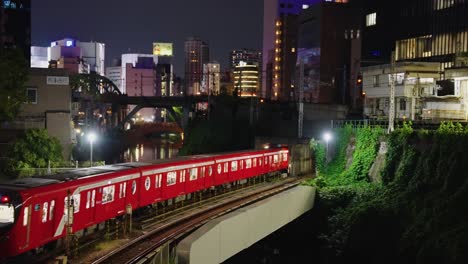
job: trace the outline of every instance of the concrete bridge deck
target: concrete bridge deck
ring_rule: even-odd
[[[203,226],[180,242],[177,247],[177,264],[203,264],[220,263],[226,260],[257,242],[313,208],[316,188],[308,186],[297,186],[297,187],[243,208],[231,213],[211,221]]]

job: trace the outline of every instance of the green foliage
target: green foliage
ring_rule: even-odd
[[[317,202],[317,209],[323,221],[321,238],[324,246],[323,251],[329,263],[364,261],[370,263],[468,263],[468,257],[468,212],[468,179],[465,174],[468,169],[468,130],[464,126],[448,122],[441,124],[437,131],[422,130],[415,133],[410,125],[398,129],[388,137],[388,150],[383,184],[363,184],[320,188]]]
[[[379,138],[382,134],[382,130],[378,128],[363,127],[358,129],[356,133],[356,144],[355,149],[353,155],[353,161],[351,167],[347,170],[342,173],[341,178],[346,179],[348,183],[357,182],[362,182],[367,180],[367,176],[370,168],[377,154],[379,143]]]
[[[23,135],[21,135],[8,151],[8,155],[9,159],[7,168],[10,174],[22,170],[27,174],[28,169],[35,168],[47,168],[49,161],[52,168],[60,164],[63,160],[62,153],[62,147],[58,139],[48,136],[47,131],[43,129],[27,129]]]
[[[25,84],[28,72],[27,63],[21,51],[17,49],[0,49],[0,122],[13,120],[19,113],[21,106],[26,100],[26,91]]]
[[[382,134],[382,129],[378,128],[363,127],[354,129],[349,125],[334,131],[336,143],[335,146],[335,154],[332,160],[327,164],[325,161],[326,150],[324,145],[312,140],[310,145],[314,153],[317,173],[317,177],[309,184],[321,187],[330,186],[338,186],[352,184],[359,184],[367,182],[367,174],[374,160],[378,150],[379,138]],[[354,145],[355,149],[352,155],[352,162],[350,167],[346,169],[347,159],[347,148]]]

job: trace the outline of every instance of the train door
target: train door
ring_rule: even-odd
[[[54,216],[55,204],[55,200],[47,200],[42,203],[41,208],[40,221],[41,229],[40,227],[41,237],[41,241],[47,241],[51,239],[54,235],[55,231],[55,220]]]
[[[141,178],[135,179],[127,182],[126,187],[125,193],[126,195],[126,206],[131,205],[132,209],[138,208],[139,206],[138,199],[139,195],[138,195],[140,190],[139,190],[138,186],[139,186],[138,182],[136,181],[140,179]]]
[[[22,213],[22,218],[20,221],[21,227],[23,231],[24,232],[19,232],[18,240],[18,244],[21,249],[23,249],[29,247],[29,245],[31,237],[31,221],[32,205],[25,205],[27,206],[23,206]]]

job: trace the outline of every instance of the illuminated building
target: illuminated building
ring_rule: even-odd
[[[191,37],[186,40],[184,49],[185,55],[185,74],[186,90],[187,88],[186,94],[191,95],[196,94],[201,92],[201,82],[203,78],[203,65],[209,62],[209,48],[207,43],[195,37]]]
[[[105,72],[105,44],[96,42],[81,42],[75,39],[69,38],[64,39],[51,42],[50,47],[39,47],[35,46],[31,47],[31,66],[34,67],[45,68],[49,67],[56,68],[63,68],[73,73],[89,73],[93,71],[100,75],[104,76]],[[48,52],[44,52],[46,48]]]
[[[360,11],[349,3],[321,2],[311,5],[302,11],[299,17],[300,21],[297,52],[298,58],[296,69],[296,81],[294,85],[297,87],[296,97],[299,97],[300,82],[299,78],[301,61],[303,65],[303,101],[313,103],[346,105],[357,108],[361,94],[356,85],[356,81],[359,71],[361,40],[360,23]]]
[[[216,62],[211,62],[213,63],[208,63],[203,65],[203,72],[202,89],[201,93],[206,94],[210,93],[213,94],[219,94],[220,90],[220,64]]]
[[[264,0],[264,7],[263,38],[262,95],[273,100],[290,101],[294,100],[294,89],[291,89],[294,81],[294,75],[296,60],[297,39],[299,14],[305,8],[312,4],[321,1],[317,0]]]
[[[425,1],[421,0],[409,0],[379,1],[365,0],[365,7],[363,19],[363,48],[362,53],[364,65],[372,65],[390,62],[392,49],[396,51],[396,61],[434,61],[443,63],[443,69],[453,65],[456,53],[468,52],[468,21],[466,17],[468,13],[468,1],[440,0]]]
[[[239,96],[245,97],[246,96],[257,96],[260,87],[259,84],[259,66],[255,64],[249,64],[241,61],[235,68],[233,72],[234,80],[234,87],[237,91]]]
[[[158,56],[158,63],[156,66],[156,96],[171,96],[180,95],[174,90],[173,85],[174,81],[173,76],[173,64],[172,60],[173,56],[173,43],[161,42],[154,42],[153,45],[153,55]]]

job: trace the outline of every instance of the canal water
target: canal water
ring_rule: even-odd
[[[129,147],[122,155],[122,160],[125,162],[150,162],[156,160],[161,160],[173,158],[177,157],[181,144],[175,144],[167,142],[155,141],[142,141]]]

